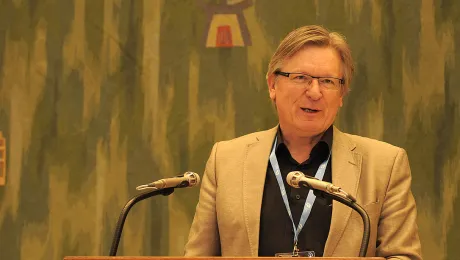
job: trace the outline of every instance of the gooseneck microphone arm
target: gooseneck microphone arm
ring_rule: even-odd
[[[194,187],[200,183],[200,176],[196,173],[188,171],[182,175],[177,176],[169,178],[162,179],[154,182],[139,186],[135,189],[140,190],[153,189],[152,191],[146,192],[135,196],[128,201],[124,207],[120,215],[117,223],[113,240],[109,256],[116,256],[117,251],[125,220],[130,209],[138,202],[151,197],[158,195],[162,195],[167,196],[173,193],[175,188],[181,188]]]
[[[130,209],[138,202],[143,200],[157,195],[161,195],[168,196],[174,192],[174,188],[164,188],[166,189],[155,190],[147,192],[142,193],[135,196],[128,201],[121,212],[116,227],[115,232],[112,243],[109,256],[116,256],[117,251],[121,236],[123,228],[125,221]]]
[[[315,195],[320,197],[333,199],[349,207],[358,212],[362,219],[364,228],[363,233],[361,245],[359,253],[359,257],[365,257],[366,255],[369,242],[370,234],[370,220],[368,215],[364,209],[360,205],[353,201],[348,198],[332,193],[325,192],[320,190],[313,189]],[[307,183],[300,181],[301,187],[309,187]]]
[[[286,180],[289,185],[295,188],[299,188],[301,187],[308,188],[313,190],[315,195],[322,197],[327,197],[337,201],[351,208],[359,213],[363,221],[364,230],[363,231],[363,236],[359,254],[359,257],[363,257],[366,255],[369,242],[370,232],[370,221],[369,217],[367,213],[361,206],[356,203],[356,199],[350,194],[346,192],[339,187],[332,184],[333,183],[326,182],[310,176],[307,176],[303,173],[299,171],[292,171],[287,175]]]

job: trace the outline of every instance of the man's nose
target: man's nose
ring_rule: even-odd
[[[305,93],[307,96],[309,98],[313,100],[319,100],[322,96],[322,94],[319,83],[317,79],[313,79],[311,83],[307,87]]]

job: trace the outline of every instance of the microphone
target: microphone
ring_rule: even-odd
[[[288,174],[286,178],[287,183],[291,186],[295,188],[300,188],[300,185],[303,185],[309,188],[329,193],[330,194],[342,194],[346,197],[353,201],[357,200],[351,195],[342,190],[340,187],[336,186],[331,183],[319,180],[319,179],[306,175],[299,171],[293,171]]]
[[[351,195],[347,193],[342,189],[340,187],[336,186],[331,183],[323,181],[313,177],[304,175],[301,171],[293,171],[288,174],[286,178],[287,183],[291,186],[295,188],[306,187],[321,193],[315,196],[319,195],[326,198],[330,198],[339,202],[349,207],[358,212],[362,219],[364,228],[362,240],[359,253],[359,256],[362,257],[366,256],[370,235],[370,220],[368,215],[366,211],[357,203],[355,198]]]
[[[200,177],[197,173],[191,172],[187,172],[182,175],[177,176],[169,178],[161,179],[157,181],[136,187],[136,190],[141,190],[150,188],[158,190],[170,188],[181,188],[192,187],[198,185],[200,182]]]
[[[138,202],[143,200],[154,196],[161,195],[167,196],[173,193],[175,188],[180,188],[191,187],[195,186],[200,183],[200,178],[198,174],[193,172],[186,172],[182,175],[163,179],[150,183],[136,187],[136,190],[153,189],[152,191],[148,191],[135,196],[128,201],[122,211],[119,217],[116,227],[114,236],[111,247],[109,256],[116,256],[117,251],[120,239],[125,221],[130,209]]]
[[[307,187],[318,190],[324,191],[329,193],[334,192],[339,192],[340,188],[328,182],[323,181],[319,180],[316,178],[306,175],[299,171],[293,171],[288,174],[286,179],[288,184],[293,187],[296,188],[300,188],[299,184],[303,184],[307,185]]]

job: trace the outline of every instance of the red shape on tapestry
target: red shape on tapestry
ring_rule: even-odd
[[[231,27],[228,25],[224,25],[226,26],[218,26],[217,31],[216,47],[233,47],[232,38]]]

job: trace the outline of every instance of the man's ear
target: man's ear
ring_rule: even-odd
[[[272,74],[267,78],[267,82],[269,93],[270,99],[273,101],[275,101],[276,97],[275,84],[276,80],[276,76],[273,74]]]

